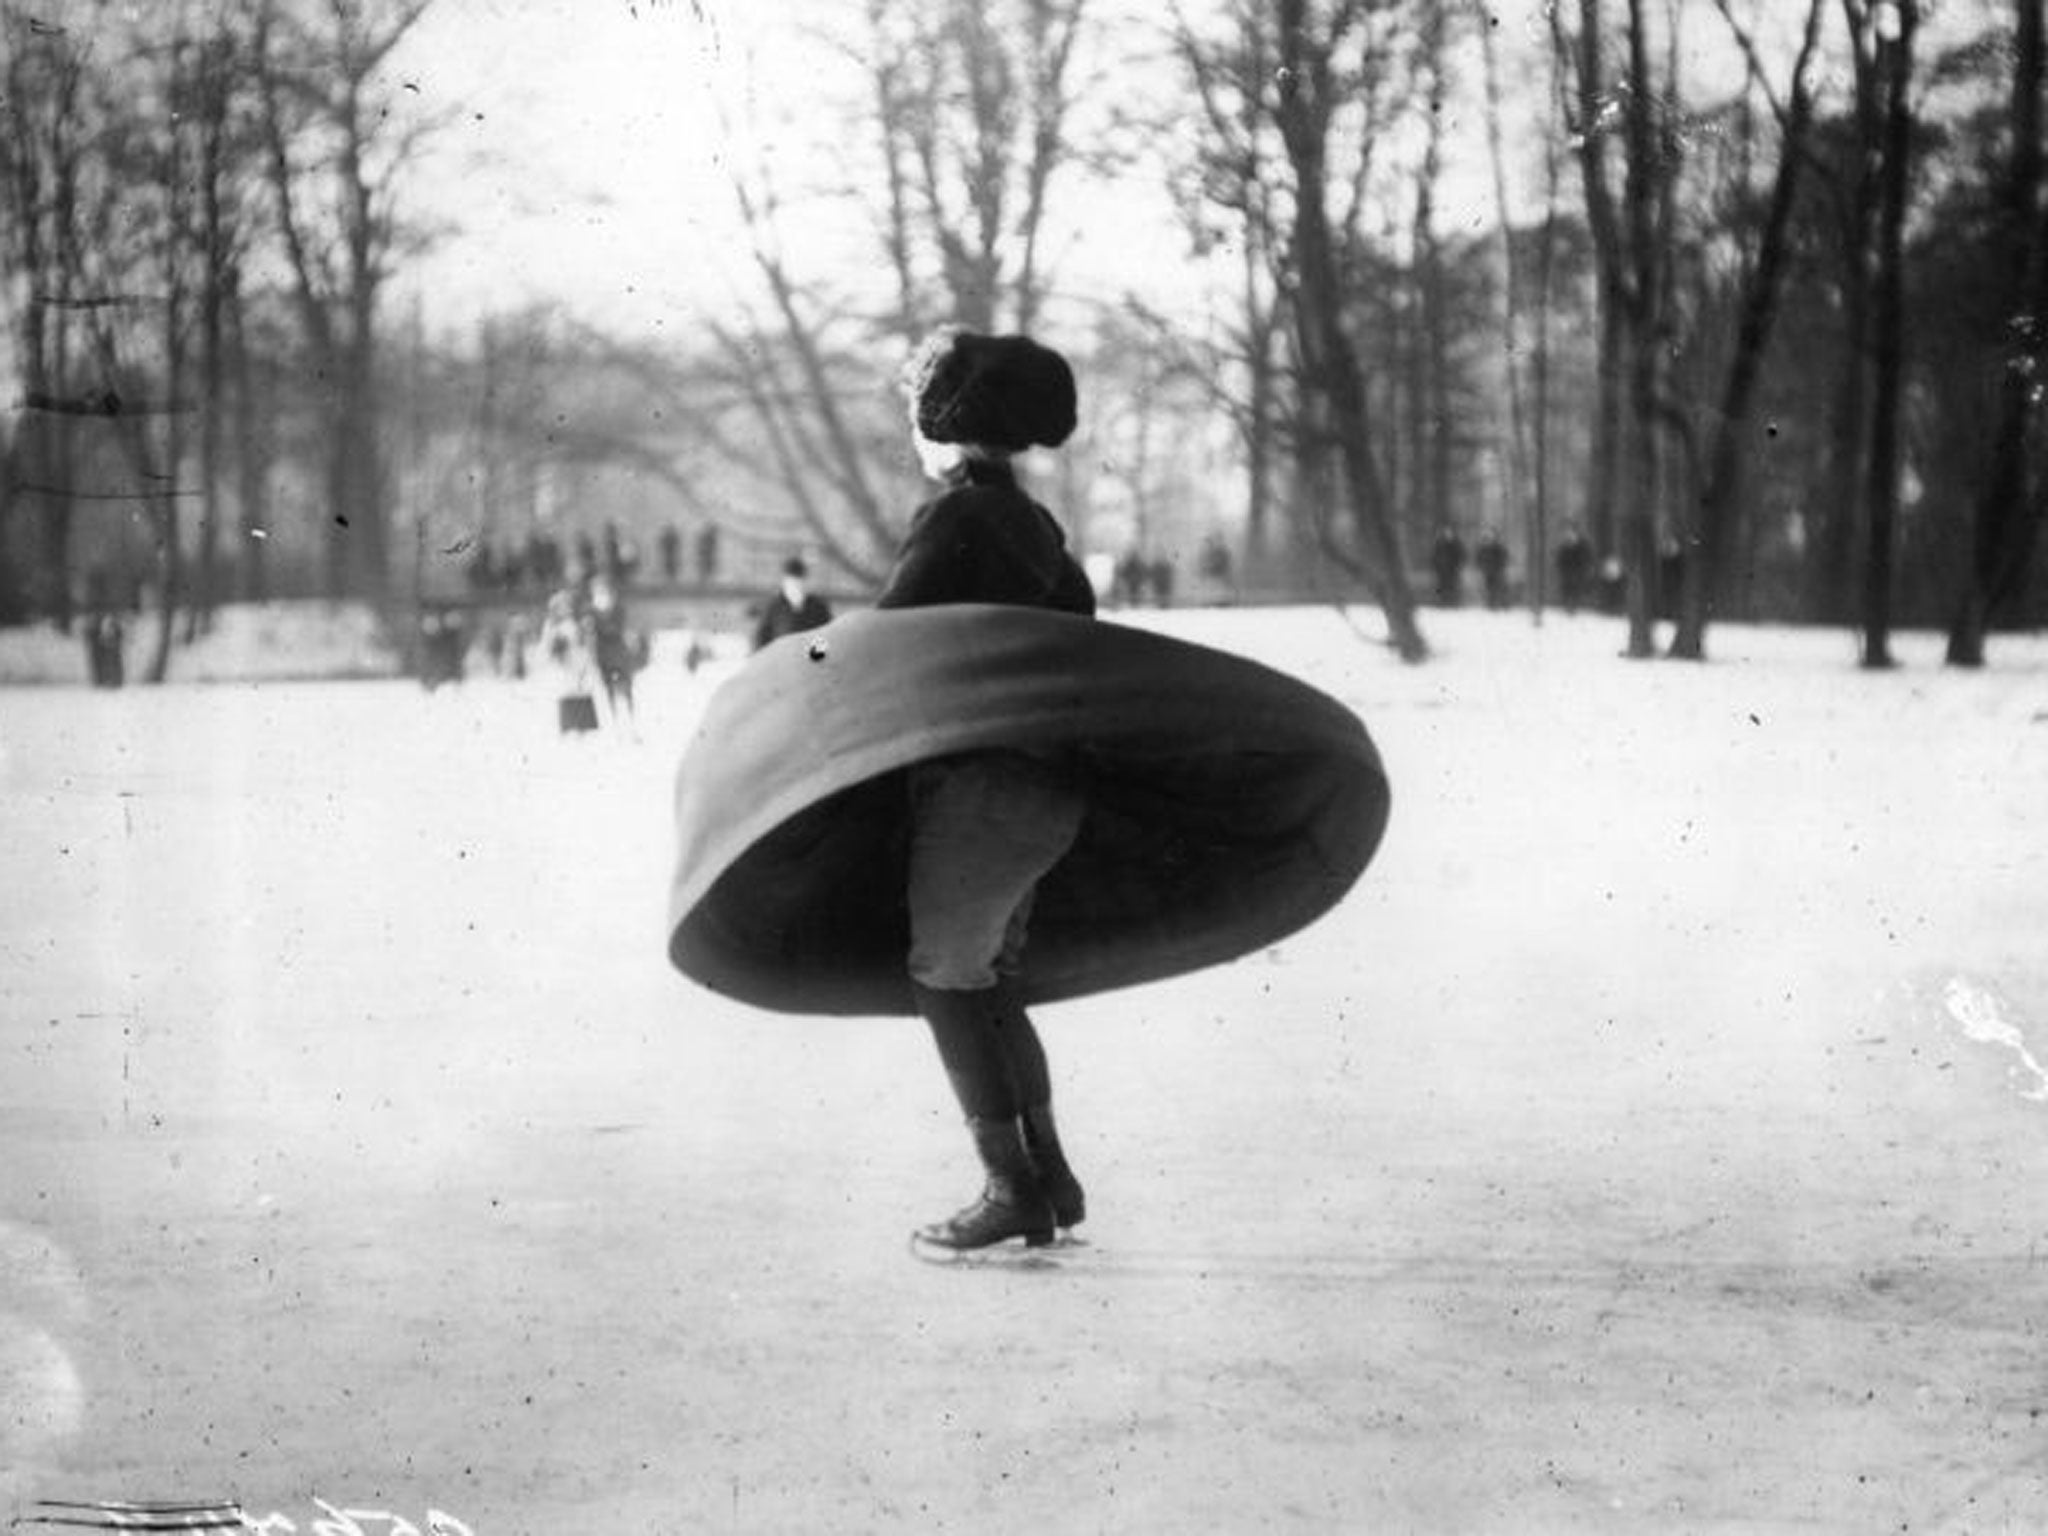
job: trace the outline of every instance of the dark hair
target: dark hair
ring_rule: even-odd
[[[800,578],[808,575],[806,562],[799,556],[790,556],[783,564],[782,570],[785,575]]]

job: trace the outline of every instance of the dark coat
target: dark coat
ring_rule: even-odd
[[[800,605],[791,605],[784,594],[778,590],[763,608],[753,635],[753,649],[758,650],[786,635],[817,628],[831,621],[832,615],[829,605],[815,594],[806,593]]]
[[[1043,607],[1092,617],[1096,608],[1093,590],[1084,572],[1067,550],[1063,531],[1050,513],[1021,490],[1008,463],[971,460],[954,474],[948,489],[919,509],[875,606],[885,609],[971,602]]]

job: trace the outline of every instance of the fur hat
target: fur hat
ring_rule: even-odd
[[[917,431],[930,442],[979,445],[1017,453],[1036,445],[1057,448],[1076,428],[1076,387],[1069,364],[1056,352],[1021,335],[989,336],[956,330],[942,332],[928,341],[913,364],[910,386]]]

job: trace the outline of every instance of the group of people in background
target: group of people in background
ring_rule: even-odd
[[[611,522],[596,536],[580,531],[567,543],[539,530],[501,553],[481,543],[468,563],[468,583],[478,596],[530,593],[544,597],[538,624],[525,611],[487,622],[478,635],[460,605],[442,602],[421,611],[415,670],[428,690],[462,680],[473,642],[481,640],[495,675],[519,679],[528,673],[528,653],[537,637],[569,693],[602,695],[608,717],[629,727],[634,717],[633,677],[647,664],[649,637],[628,622],[626,596],[642,566],[638,548]],[[1498,530],[1488,526],[1470,549],[1456,527],[1440,527],[1429,552],[1434,602],[1442,607],[1459,607],[1465,599],[1468,569],[1476,573],[1484,606],[1503,610],[1515,600],[1510,553]],[[1582,528],[1572,523],[1554,546],[1554,603],[1569,615],[1586,608],[1618,614],[1626,601],[1620,561],[1601,561]],[[78,624],[92,685],[117,689],[125,679],[126,613],[107,571],[89,572]],[[753,651],[785,635],[823,626],[835,616],[829,602],[812,588],[805,559],[793,555],[784,562],[776,587],[748,611]],[[1117,606],[1170,606],[1175,597],[1175,565],[1165,557],[1148,558],[1134,547],[1104,566],[1099,576],[1106,600]],[[1197,568],[1207,590],[1235,595],[1230,549],[1214,532],[1201,546]],[[1659,558],[1657,612],[1671,617],[1684,579],[1684,551],[1668,540]],[[671,585],[684,579],[684,535],[670,524],[654,540],[660,578]],[[706,522],[691,539],[696,579],[709,582],[718,575],[720,530]],[[688,655],[692,671],[712,654],[700,636],[693,636]]]
[[[635,728],[634,678],[649,660],[650,642],[645,632],[630,625],[624,595],[610,577],[600,573],[583,580],[572,580],[549,596],[541,631],[543,649],[558,675],[558,725],[565,734],[597,728],[596,692],[601,689],[604,704],[603,719],[630,732]]]
[[[1457,607],[1463,603],[1467,565],[1476,570],[1486,608],[1505,609],[1514,599],[1508,549],[1495,528],[1486,529],[1470,551],[1457,528],[1447,525],[1438,530],[1430,550],[1434,602],[1441,607]],[[1590,540],[1576,523],[1569,525],[1553,551],[1556,604],[1568,615],[1587,607],[1609,613],[1620,613],[1626,600],[1623,565],[1616,556],[1600,561]],[[1660,552],[1657,573],[1657,610],[1660,617],[1673,617],[1685,574],[1685,550],[1676,540],[1667,540]]]
[[[1438,606],[1455,607],[1462,603],[1465,571],[1469,560],[1478,570],[1486,606],[1491,609],[1505,608],[1510,601],[1508,551],[1497,530],[1490,527],[1484,531],[1475,549],[1469,551],[1457,529],[1447,524],[1439,529],[1432,546],[1431,559],[1435,599]]]
[[[643,553],[615,522],[607,522],[597,536],[583,530],[572,534],[566,543],[553,533],[536,529],[524,538],[500,546],[486,539],[475,543],[465,573],[470,590],[478,594],[551,594],[569,580],[601,575],[621,593],[643,575]],[[719,578],[722,558],[722,534],[717,524],[707,522],[699,526],[691,539],[692,570],[685,571],[684,535],[673,524],[665,526],[655,538],[656,568],[662,581],[672,586],[689,576],[706,584]]]

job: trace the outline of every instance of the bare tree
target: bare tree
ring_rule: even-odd
[[[229,381],[234,370],[235,311],[242,301],[242,269],[256,233],[257,217],[252,204],[261,182],[260,151],[244,19],[223,6],[191,43],[189,54],[180,61],[175,126],[193,139],[190,157],[195,211],[190,237],[196,247],[197,405],[199,412],[197,546],[192,563],[186,639],[206,628],[220,594],[219,567],[224,493],[227,487]],[[243,521],[261,517],[260,507],[251,507],[252,486],[244,479]]]
[[[1269,142],[1271,124],[1262,104],[1274,66],[1271,27],[1256,4],[1241,0],[1227,9],[1220,40],[1204,39],[1176,6],[1173,48],[1202,114],[1188,184],[1178,189],[1181,215],[1201,256],[1221,245],[1235,247],[1237,288],[1216,367],[1208,373],[1213,398],[1234,422],[1245,452],[1245,552],[1249,566],[1262,571],[1271,556],[1271,523],[1281,423],[1282,349],[1287,321],[1282,280],[1288,260],[1282,219],[1275,205],[1279,175],[1274,163],[1284,152]],[[1177,121],[1166,127],[1177,143],[1187,142]],[[1163,319],[1156,328],[1163,334],[1171,328]]]
[[[1520,290],[1516,242],[1502,132],[1502,93],[1494,32],[1500,21],[1483,0],[1476,0],[1476,27],[1481,41],[1487,145],[1502,247],[1502,331],[1505,381],[1508,399],[1507,498],[1511,510],[1520,502],[1523,487],[1529,480],[1521,349]],[[1547,504],[1539,466],[1531,515],[1525,519],[1525,557],[1529,603],[1533,618],[1540,624],[1544,607],[1547,564]],[[1547,266],[1550,232],[1546,218],[1541,259],[1546,265],[1538,308],[1548,310]],[[1539,337],[1539,368],[1547,365]],[[1547,328],[1547,312],[1538,322]],[[1540,467],[1542,456],[1540,446],[1536,455]]]
[[[1872,41],[1871,67],[1863,77],[1874,96],[1869,108],[1876,130],[1877,240],[1873,263],[1870,338],[1871,397],[1865,486],[1868,522],[1861,609],[1862,665],[1873,670],[1893,666],[1890,640],[1900,455],[1899,435],[1904,346],[1904,226],[1911,181],[1914,45],[1919,23],[1919,0],[1881,0],[1867,8],[1861,0],[1843,0],[1867,28]]]
[[[918,331],[934,320],[950,320],[978,330],[1033,328],[1044,300],[1046,278],[1040,245],[1052,178],[1073,152],[1066,129],[1073,102],[1072,66],[1087,0],[923,0],[868,0],[868,37],[882,162],[887,174],[887,244],[898,284],[898,319]],[[945,313],[927,313],[933,276],[946,303]]]
[[[1671,321],[1674,193],[1679,165],[1676,86],[1668,65],[1661,79],[1652,60],[1653,27],[1648,0],[1626,0],[1621,78],[1610,92],[1604,49],[1608,28],[1602,0],[1580,0],[1577,36],[1568,34],[1561,5],[1551,11],[1558,50],[1572,60],[1576,73],[1571,130],[1579,146],[1587,212],[1599,267],[1602,335],[1602,418],[1598,425],[1588,522],[1597,529],[1617,521],[1627,581],[1628,656],[1642,658],[1655,655],[1654,620],[1657,598],[1658,511],[1666,489],[1661,437],[1668,419],[1666,360]],[[1607,147],[1612,140],[1621,146],[1623,182],[1618,200],[1610,180]]]
[[[2037,546],[2042,517],[2041,489],[2030,463],[2030,439],[2041,400],[2043,366],[2048,356],[2048,212],[2043,209],[2042,93],[2048,66],[2043,0],[2014,0],[2015,29],[2009,103],[2011,146],[1997,208],[1999,284],[2006,322],[1989,463],[1976,501],[1971,556],[1948,632],[1946,661],[1961,667],[1983,666],[1988,624],[1997,607],[2015,594]]]
[[[377,404],[379,303],[397,261],[417,246],[421,231],[400,221],[399,202],[404,177],[424,138],[442,124],[441,117],[404,109],[404,93],[388,74],[390,58],[428,10],[432,0],[309,0],[303,5],[259,0],[253,48],[277,227],[309,361],[324,387],[327,434],[328,584],[331,595],[380,596],[390,578],[387,494]]]
[[[1430,6],[1420,15],[1410,94],[1424,105],[1422,153],[1413,178],[1412,259],[1414,322],[1409,331],[1408,409],[1411,475],[1410,517],[1405,530],[1411,536],[1452,522],[1453,427],[1450,394],[1451,306],[1444,235],[1438,228],[1437,207],[1445,153],[1446,60],[1449,16],[1442,8]]]
[[[1704,659],[1706,631],[1727,557],[1731,529],[1742,488],[1752,410],[1781,293],[1789,227],[1812,120],[1813,94],[1810,70],[1818,44],[1826,0],[1810,0],[1802,40],[1791,70],[1788,99],[1782,104],[1770,96],[1781,128],[1778,156],[1763,225],[1742,282],[1734,346],[1714,423],[1692,546],[1678,600],[1678,620],[1668,654],[1681,659]],[[1754,44],[1728,7],[1728,0],[1716,1],[1737,36],[1757,81],[1766,79]]]
[[[28,609],[46,612],[67,629],[72,609],[69,573],[74,507],[72,419],[43,407],[69,388],[75,312],[70,305],[81,257],[80,207],[94,133],[84,40],[12,3],[0,8],[0,88],[7,106],[0,122],[0,251],[19,303],[11,319],[24,408],[10,437],[6,483],[0,501],[0,562],[8,561],[16,546],[11,525],[17,512],[35,511],[34,556],[25,572],[0,571],[0,589],[16,592]]]
[[[1359,5],[1340,4],[1313,25],[1304,0],[1281,0],[1278,12],[1278,89],[1272,102],[1290,166],[1293,203],[1292,248],[1299,287],[1294,312],[1305,383],[1327,402],[1329,423],[1344,469],[1348,505],[1397,651],[1407,661],[1425,660],[1429,649],[1421,631],[1397,527],[1376,459],[1363,374],[1344,322],[1344,304],[1327,201],[1329,135],[1339,96],[1335,56],[1362,17]]]
[[[884,463],[900,459],[901,432],[881,429],[883,399],[872,360],[879,347],[900,357],[914,337],[938,323],[1030,330],[1040,322],[1050,277],[1042,240],[1057,174],[1073,155],[1068,119],[1076,101],[1073,63],[1084,28],[1086,0],[868,0],[862,37],[848,49],[866,73],[870,96],[856,139],[883,187],[876,236],[890,287],[886,296],[829,287],[804,270],[783,241],[783,189],[773,164],[740,156],[737,125],[728,123],[733,184],[763,302],[712,331],[735,402],[751,419],[750,436],[767,444],[768,483],[793,505],[834,564],[861,578],[874,578],[900,534],[900,519],[883,493]],[[866,166],[846,170],[850,183],[871,175]],[[873,409],[848,408],[865,397]]]

